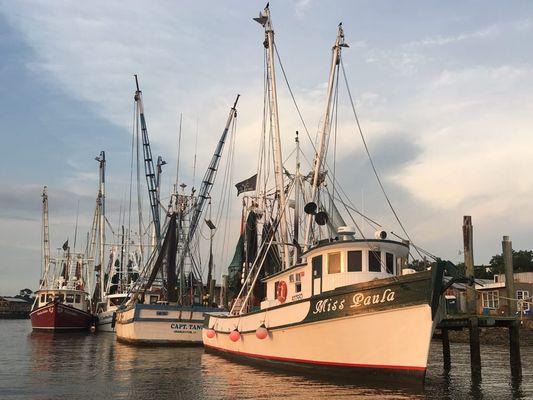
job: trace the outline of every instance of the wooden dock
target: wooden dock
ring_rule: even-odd
[[[449,338],[449,331],[468,329],[471,361],[471,372],[473,380],[481,380],[480,328],[507,328],[509,333],[509,344],[511,373],[515,377],[521,377],[522,373],[520,351],[519,335],[520,331],[520,321],[516,314],[516,303],[511,301],[507,316],[488,316],[475,314],[477,307],[475,290],[467,290],[467,303],[468,315],[447,316],[436,326],[440,330],[443,347],[443,361],[445,369],[451,369],[451,358]],[[473,229],[471,217],[466,215],[463,220],[463,235],[466,276],[474,277],[473,246]],[[505,267],[507,298],[515,299],[512,256],[512,245],[508,236],[503,236],[502,247]]]

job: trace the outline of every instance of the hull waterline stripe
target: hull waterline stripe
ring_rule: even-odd
[[[216,351],[253,358],[257,358],[275,361],[293,362],[294,363],[309,364],[344,367],[363,368],[388,369],[405,370],[422,371],[426,371],[426,367],[408,366],[387,365],[361,364],[343,363],[324,361],[319,361],[302,359],[290,358],[275,356],[270,356],[258,354],[248,353],[224,349],[214,346],[209,345],[204,343],[204,347],[215,350]]]

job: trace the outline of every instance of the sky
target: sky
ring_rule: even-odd
[[[0,165],[0,294],[6,295],[37,286],[41,269],[41,191],[46,184],[49,192],[51,248],[58,248],[66,239],[73,240],[76,215],[79,208],[79,250],[92,220],[98,181],[97,154],[106,150],[108,217],[115,225],[129,186],[134,84],[133,74],[139,75],[153,153],[168,161],[162,177],[165,194],[175,180],[179,115],[183,115],[180,181],[198,185],[220,135],[236,94],[240,94],[231,184],[252,176],[256,167],[263,101],[263,30],[252,20],[266,4],[259,1],[93,1],[90,5],[72,1],[0,1],[0,134],[2,139]],[[502,235],[510,235],[515,249],[531,249],[533,229],[533,51],[533,4],[525,1],[498,2],[494,1],[279,1],[270,2],[277,46],[291,86],[311,134],[315,134],[323,113],[331,49],[338,23],[342,21],[349,48],[343,49],[343,60],[365,138],[392,202],[414,243],[443,258],[461,262],[463,214],[473,216],[475,263],[487,263],[492,255],[500,253]],[[355,127],[345,90],[340,89],[336,173],[354,204],[394,232],[400,231],[376,183]],[[280,122],[284,154],[292,152],[295,130],[303,131],[278,67]],[[238,231],[239,200],[235,197],[217,249],[217,273],[222,273]]]

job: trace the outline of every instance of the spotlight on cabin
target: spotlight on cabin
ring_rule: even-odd
[[[387,238],[387,232],[385,231],[376,231],[375,234],[375,238],[377,239],[381,239],[383,240]]]

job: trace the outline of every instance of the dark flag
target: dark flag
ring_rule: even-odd
[[[256,173],[255,175],[247,179],[236,184],[235,187],[237,188],[238,194],[236,195],[239,195],[244,192],[254,191],[256,189],[257,175]]]
[[[63,244],[62,248],[64,251],[68,251],[67,250],[69,246],[68,245],[68,238],[64,244]]]

